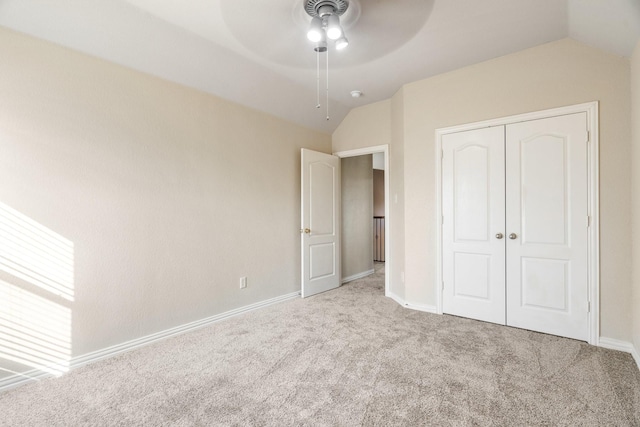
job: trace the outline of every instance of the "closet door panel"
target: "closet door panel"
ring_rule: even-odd
[[[504,268],[505,264],[504,241],[504,126],[445,135],[442,140],[443,146],[443,269],[444,288],[443,295],[443,312],[501,324],[505,324]]]
[[[507,236],[506,263],[507,325],[583,340],[587,339],[588,288],[587,279],[587,152],[586,113],[568,115],[514,124],[506,127],[506,200]]]

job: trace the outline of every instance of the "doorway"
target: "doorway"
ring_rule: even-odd
[[[384,240],[382,244],[384,249],[385,273],[385,295],[389,295],[390,279],[390,266],[391,254],[389,250],[390,246],[389,243],[391,238],[388,226],[390,224],[389,211],[389,165],[389,150],[388,145],[382,145],[380,146],[368,147],[360,149],[338,152],[333,154],[342,159],[351,158],[368,155],[375,155],[379,163],[382,159],[382,167],[384,167],[384,176],[383,180],[384,184],[384,218],[386,226]],[[373,245],[368,248],[371,252],[371,257],[373,260],[374,250]],[[343,197],[342,204],[350,202]],[[373,237],[373,225],[370,230]],[[372,214],[371,223],[373,224],[373,216]]]
[[[386,197],[384,185],[384,179],[386,172],[384,162],[384,153],[376,153],[372,155],[373,177],[373,257],[374,263],[385,263],[385,244],[386,232],[385,201]]]

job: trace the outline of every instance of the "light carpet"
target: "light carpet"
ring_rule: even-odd
[[[0,394],[0,425],[21,426],[139,425],[206,426],[381,426],[474,425],[491,426],[578,425],[640,426],[640,372],[629,354],[598,348],[577,341],[450,316],[435,315],[405,309],[383,295],[383,271],[373,275],[311,298],[289,301],[237,317],[75,370],[59,379],[45,380]]]

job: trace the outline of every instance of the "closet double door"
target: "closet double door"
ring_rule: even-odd
[[[586,112],[449,134],[442,137],[443,277],[443,313],[457,315],[582,340],[588,340],[588,268],[587,261],[588,239],[587,133]]]

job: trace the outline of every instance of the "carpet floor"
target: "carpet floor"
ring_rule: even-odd
[[[379,268],[376,274],[314,297],[289,301],[243,315],[78,369],[60,378],[40,381],[0,394],[0,426],[138,426],[449,426],[479,425],[484,426],[640,426],[640,372],[629,354],[594,347],[582,342],[445,315],[436,315],[405,309],[383,295],[383,272]]]

